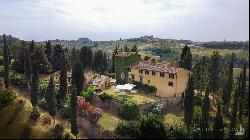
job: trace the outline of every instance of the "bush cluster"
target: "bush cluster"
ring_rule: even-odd
[[[0,108],[3,107],[4,107],[14,100],[15,98],[16,100],[16,93],[12,91],[8,90],[3,90],[5,91],[1,91],[0,96]]]
[[[113,97],[113,96],[108,94],[105,92],[103,93],[98,95],[98,96],[103,102],[111,100]]]
[[[127,100],[123,102],[121,108],[120,108],[118,113],[120,114],[118,115],[124,119],[128,120],[132,120],[136,119],[139,114],[139,109],[136,103],[132,101],[128,100]]]
[[[147,84],[143,84],[142,82],[134,81],[133,80],[132,84],[136,85],[135,88],[136,89],[139,91],[149,94],[147,93],[156,93],[157,89],[155,86],[151,86]]]
[[[87,101],[90,101],[92,98],[94,93],[95,87],[93,86],[89,86],[86,91],[82,91],[81,94]]]

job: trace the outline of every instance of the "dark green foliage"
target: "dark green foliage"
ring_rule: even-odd
[[[241,122],[242,123],[243,112],[244,112],[245,107],[244,107],[246,103],[250,101],[245,102],[246,94],[247,94],[246,89],[246,64],[245,62],[244,67],[242,73],[241,85],[240,89],[239,106],[239,119]]]
[[[234,59],[234,55],[236,54],[232,53],[231,58],[231,60],[228,73],[226,83],[223,89],[223,95],[222,97],[224,105],[223,108],[223,112],[227,113],[228,112],[229,104],[230,101],[233,88],[233,75]]]
[[[192,126],[192,121],[193,111],[194,91],[194,86],[193,77],[191,76],[188,81],[188,85],[186,90],[185,92],[184,107],[185,111],[184,116],[185,123],[188,129]]]
[[[128,120],[132,120],[136,119],[139,114],[139,109],[136,103],[128,100],[125,100],[122,104],[122,105],[119,111],[119,116],[120,116],[125,119]]]
[[[48,41],[44,44],[46,44],[45,47],[45,53],[49,62],[52,63],[52,46],[50,41]]]
[[[111,68],[110,72],[113,73],[115,72],[115,55],[119,54],[118,53],[118,46],[116,46],[116,47],[112,54],[112,61]]]
[[[134,45],[131,50],[131,52],[137,52],[137,47],[138,46]]]
[[[58,123],[59,124],[55,125],[54,131],[54,135],[56,139],[61,139],[63,137],[64,129],[63,125]]]
[[[108,101],[109,101],[114,98],[113,97],[113,96],[108,94],[105,92],[101,94],[98,94],[98,96],[103,102]]]
[[[181,59],[181,67],[185,69],[190,70],[192,69],[192,55],[190,49],[186,44],[185,46],[182,50]]]
[[[213,41],[211,42],[207,42],[203,44],[203,47],[207,48],[222,49],[239,49],[248,50],[249,48],[249,42],[247,41],[244,42],[240,41],[242,42],[234,41]]]
[[[31,89],[31,102],[33,107],[35,107],[37,104],[38,90],[39,82],[39,78],[38,65],[36,64],[34,64],[32,72],[33,72],[32,76]]]
[[[47,96],[46,100],[47,98],[46,103],[48,108],[47,108],[49,112],[49,113],[53,118],[56,114],[56,96],[54,90],[53,76],[51,76],[50,79],[47,91]]]
[[[124,52],[129,52],[129,49],[127,45],[125,45],[124,50]]]
[[[89,86],[86,91],[82,91],[81,94],[87,101],[91,101],[92,98],[94,94],[95,87],[93,86]]]
[[[210,64],[208,69],[209,73],[209,83],[210,91],[214,94],[212,95],[216,94],[221,86],[219,85],[221,85],[220,81],[221,77],[220,72],[221,74],[221,55],[220,57],[219,52],[215,51],[214,51],[210,59]]]
[[[180,126],[171,127],[166,129],[167,133],[167,137],[171,139],[171,138],[178,139],[186,139],[188,135],[187,130],[188,129],[184,126],[180,125]],[[191,131],[190,129],[189,131]]]
[[[4,45],[3,50],[3,54],[4,68],[4,83],[6,90],[9,86],[10,81],[9,78],[9,51],[6,41],[6,37],[4,33],[3,37]]]
[[[104,74],[108,69],[107,60],[107,55],[100,50],[97,50],[94,54],[93,70],[97,72],[98,73]]]
[[[204,101],[203,99],[202,112],[202,119],[201,126],[202,138],[206,139],[207,138],[209,134],[208,133],[209,129],[208,131],[209,127],[208,126],[209,113],[210,103],[209,98],[209,94],[206,88],[205,94]]]
[[[140,124],[139,129],[141,133],[140,138],[151,139],[162,139],[166,138],[166,133],[164,125],[160,117],[156,115],[150,113],[150,114],[145,115],[141,116],[140,120]]]
[[[29,48],[29,53],[32,54],[34,52],[35,46],[34,40],[32,40],[30,45]]]
[[[77,89],[77,95],[81,95],[80,94],[83,88],[84,76],[83,69],[80,61],[79,60],[73,65],[72,74],[72,85],[75,85]]]
[[[68,84],[67,81],[67,60],[65,54],[65,52],[62,52],[62,57],[60,58],[62,58],[60,70],[60,76],[59,80],[60,84],[59,89],[59,93],[57,99],[59,107],[63,107],[64,102],[66,98]]]
[[[25,56],[24,61],[24,73],[26,80],[28,84],[29,85],[30,85],[32,74],[32,67],[31,63],[30,54],[28,48],[24,48],[24,58]]]
[[[92,62],[92,49],[89,47],[85,46],[81,48],[80,53],[80,58],[83,68],[84,69],[88,67],[89,68],[91,68]]]
[[[75,135],[76,137],[77,135],[79,131],[78,131],[77,116],[77,89],[75,85],[73,85],[72,88],[71,101],[70,116],[71,122],[70,120],[71,124],[71,133]]]
[[[213,128],[214,133],[213,131],[214,135],[214,138],[219,139],[223,139],[224,135],[224,129],[223,118],[220,105],[218,105],[218,109],[214,124],[214,130]]]
[[[8,90],[3,90],[5,91],[1,91],[0,96],[0,110],[3,106],[4,107],[6,106],[15,99],[17,98],[15,97],[17,97],[15,92]]]
[[[136,81],[132,81],[133,84],[137,86],[134,88],[141,92],[148,93],[146,94],[151,93],[156,93],[157,89],[155,86],[147,85],[149,84],[144,84],[141,82]]]
[[[231,121],[230,126],[230,130],[229,135],[230,133],[230,138],[235,138],[235,135],[234,135],[236,131],[237,127],[236,129],[237,125],[237,115],[239,108],[238,110],[239,106],[239,100],[240,94],[241,84],[242,78],[242,74],[241,72],[240,77],[237,82],[237,88],[235,88],[235,92],[233,97],[232,110],[232,114],[230,119]]]
[[[54,72],[60,70],[61,64],[60,66],[61,62],[61,56],[63,55],[61,55],[63,51],[63,49],[61,45],[57,45],[55,46],[54,47],[52,57],[52,68]]]
[[[123,136],[130,136],[132,138],[136,138],[140,136],[139,123],[136,121],[132,122],[134,121],[130,122],[127,123],[123,122],[119,123],[115,130],[116,134]]]

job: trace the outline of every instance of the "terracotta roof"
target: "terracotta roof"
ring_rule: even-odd
[[[182,68],[177,67],[173,67],[171,62],[167,63],[161,62],[155,62],[147,61],[141,60],[143,61],[139,61],[135,63],[132,67],[132,68],[137,69],[147,70],[152,71],[157,71],[167,73],[177,73],[183,70]]]

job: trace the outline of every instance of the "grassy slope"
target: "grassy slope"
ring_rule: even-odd
[[[106,112],[104,112],[102,117],[99,119],[98,123],[101,127],[103,130],[107,130],[114,131],[116,127],[119,123],[121,120],[118,118]]]

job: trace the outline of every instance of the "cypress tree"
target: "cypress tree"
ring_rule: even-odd
[[[9,86],[10,81],[9,78],[9,51],[6,41],[6,36],[4,33],[3,37],[4,45],[3,50],[3,54],[4,68],[4,80],[5,88],[7,89]]]
[[[77,89],[75,85],[72,86],[71,102],[71,107],[70,112],[71,110],[70,114],[71,124],[71,133],[75,135],[77,139],[78,130],[77,117]]]
[[[241,71],[240,77],[237,82],[238,86],[237,84],[237,88],[235,88],[235,92],[233,98],[234,96],[233,100],[232,109],[231,121],[230,126],[230,130],[229,135],[230,133],[230,138],[234,139],[235,138],[235,134],[234,136],[236,130],[237,122],[237,115],[238,111],[239,103],[240,90],[241,86],[242,73]]]
[[[127,45],[125,45],[124,50],[124,52],[129,52],[129,49]]]
[[[137,52],[137,47],[138,46],[134,45],[131,50],[131,52]]]
[[[205,91],[205,98],[203,99],[202,112],[202,119],[201,126],[202,138],[205,139],[208,137],[208,130],[209,132],[208,128],[209,110],[210,105],[209,96],[209,92],[207,88]]]
[[[60,84],[59,88],[58,101],[59,107],[63,107],[64,102],[66,98],[68,84],[67,81],[67,60],[65,54],[65,52],[63,52],[62,55],[62,59],[60,71],[60,76],[59,80]]]
[[[24,59],[25,57],[24,64],[24,74],[28,84],[28,89],[30,90],[31,79],[32,75],[32,68],[30,54],[28,48],[24,48]]]
[[[185,123],[187,127],[188,131],[192,125],[193,108],[194,92],[194,86],[193,77],[191,76],[188,81],[188,85],[186,90],[185,93],[184,106],[185,112],[184,117]]]
[[[46,101],[49,113],[53,118],[54,119],[54,123],[52,124],[55,124],[55,118],[54,118],[56,115],[56,96],[54,90],[53,76],[53,74],[50,78],[49,84],[47,90],[47,101]]]
[[[225,85],[223,89],[223,95],[222,97],[224,105],[223,108],[223,112],[226,114],[228,114],[229,104],[231,99],[231,95],[233,90],[233,75],[234,59],[235,55],[236,54],[232,53],[231,58],[229,70],[227,80]]]
[[[35,62],[33,67],[32,74],[33,72],[32,76],[31,89],[31,102],[33,107],[35,107],[37,104],[38,88],[39,84],[39,77],[38,64],[36,63]]]
[[[245,102],[244,101],[246,94],[245,96],[246,92],[246,61],[244,64],[242,75],[241,83],[239,99],[239,116],[238,116],[241,123],[242,123],[242,117],[243,115]]]
[[[214,133],[213,131],[214,135],[214,138],[219,139],[223,139],[224,135],[224,129],[223,118],[221,110],[221,106],[219,105],[218,104],[218,108],[215,120],[214,127]]]
[[[35,47],[34,41],[32,40],[30,45],[29,48],[29,52],[31,55],[34,51]]]
[[[49,62],[52,63],[52,46],[50,41],[47,41],[45,47],[45,53],[47,57]]]
[[[190,49],[186,44],[185,46],[182,50],[181,59],[181,67],[183,68],[191,71],[192,67],[192,55]]]
[[[111,73],[114,73],[115,71],[115,55],[119,54],[118,53],[118,47],[116,45],[116,47],[112,54],[112,60]]]
[[[77,90],[77,95],[80,95],[80,91],[81,92],[83,88],[84,76],[83,69],[80,61],[78,60],[73,67],[72,72],[72,85],[75,85]]]

